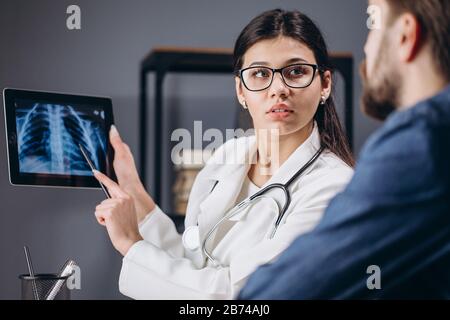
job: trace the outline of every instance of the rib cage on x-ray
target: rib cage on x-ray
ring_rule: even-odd
[[[101,162],[104,158],[106,151],[105,139],[103,138],[102,131],[98,123],[82,112],[76,110],[71,106],[35,103],[31,109],[17,109],[17,133],[20,171],[24,172],[43,173],[66,174],[91,175],[91,171],[82,154],[78,145],[82,145],[97,168],[101,168]]]

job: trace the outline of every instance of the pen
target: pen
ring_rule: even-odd
[[[39,294],[37,288],[35,280],[35,276],[33,267],[29,250],[27,246],[24,246],[24,250],[26,258],[28,268],[30,277],[32,278],[32,289],[35,300],[40,300],[39,298]]]
[[[80,143],[79,146],[79,147],[91,170],[95,170],[96,169],[91,161],[88,156],[84,148]],[[103,184],[99,181],[99,183],[101,187],[107,198],[111,198],[110,194],[109,193]]]
[[[66,281],[68,279],[59,279],[61,280],[57,280],[49,291],[45,298],[45,300],[54,300],[54,299],[59,292]],[[73,270],[73,267],[77,264],[72,260],[68,260],[63,267],[58,277],[63,278],[64,278],[72,274]]]

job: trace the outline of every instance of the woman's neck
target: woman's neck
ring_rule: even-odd
[[[313,121],[312,121],[301,129],[292,133],[284,135],[272,134],[270,130],[268,130],[268,134],[257,134],[257,150],[256,167],[262,169],[271,175],[280,167],[299,146],[305,142],[312,132],[314,125]]]

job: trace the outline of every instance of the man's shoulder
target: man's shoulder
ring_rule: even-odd
[[[404,111],[397,111],[388,118],[383,126],[369,138],[361,153],[361,160],[397,159],[403,158],[412,160],[412,156],[421,159],[426,159],[435,156],[437,152],[441,156],[450,155],[450,90],[446,89],[440,94],[434,97],[420,102],[416,105]]]
[[[394,197],[427,195],[445,190],[449,184],[450,174],[450,168],[448,164],[450,160],[450,107],[448,103],[449,99],[436,103],[435,99],[429,99],[407,110],[399,112],[389,117],[385,124],[370,138],[361,152],[353,180],[349,187],[353,191],[359,189],[365,190],[372,198],[376,195]],[[369,188],[360,186],[370,186]]]

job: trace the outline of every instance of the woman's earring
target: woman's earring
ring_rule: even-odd
[[[321,100],[320,104],[323,105],[325,104],[326,100],[325,96],[321,96]]]
[[[248,109],[248,107],[246,102],[245,99],[242,103],[242,105],[244,109]]]

